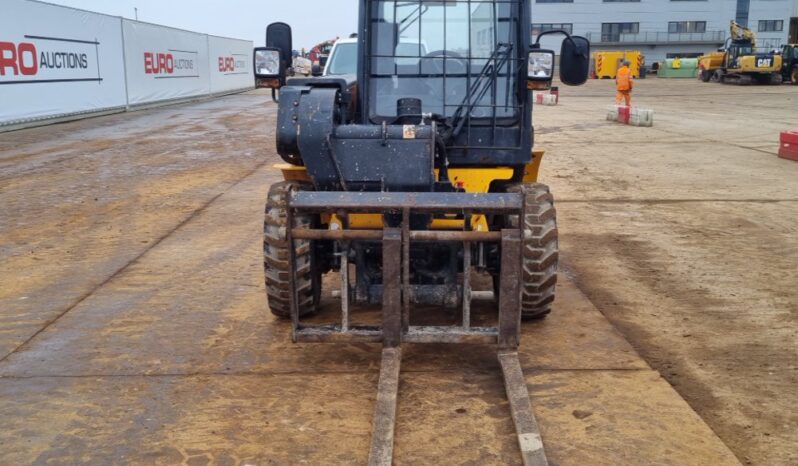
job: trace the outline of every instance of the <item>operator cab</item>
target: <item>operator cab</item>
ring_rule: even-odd
[[[285,80],[285,64],[278,58],[291,31],[286,25],[272,25],[268,47],[255,49],[256,75],[258,87],[284,88],[298,104],[280,108],[287,119],[278,136],[278,150],[285,160],[299,164],[302,158],[296,134],[306,134],[319,120],[302,122],[305,115],[295,114],[303,101],[309,101],[332,87],[339,88],[335,118],[328,142],[317,153],[335,151],[337,144],[347,148],[346,154],[319,155],[319,164],[328,164],[332,158],[337,159],[331,175],[340,180],[327,186],[315,176],[313,164],[306,165],[317,188],[341,189],[345,186],[385,190],[405,189],[438,190],[436,186],[413,183],[397,169],[383,168],[393,165],[374,154],[370,155],[369,164],[353,163],[359,170],[351,176],[370,179],[368,183],[350,183],[345,168],[353,147],[366,147],[374,134],[382,134],[385,140],[393,138],[392,126],[397,128],[401,146],[424,143],[409,152],[430,152],[420,158],[430,157],[445,186],[446,167],[510,166],[519,177],[532,157],[531,90],[549,90],[553,79],[555,52],[539,48],[539,38],[550,33],[566,35],[560,54],[560,80],[567,85],[580,85],[586,81],[589,67],[589,41],[562,31],[548,31],[538,36],[538,43],[530,43],[531,8],[529,0],[444,1],[428,0],[413,2],[362,0],[358,38],[338,41],[323,78]],[[424,126],[416,132],[403,133],[402,125]],[[411,142],[403,134],[415,136]],[[265,68],[257,63],[272,63]],[[354,69],[356,80],[349,77]]]

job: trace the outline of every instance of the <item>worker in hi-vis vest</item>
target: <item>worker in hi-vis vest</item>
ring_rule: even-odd
[[[622,62],[622,67],[618,69],[616,80],[616,86],[617,90],[616,99],[616,104],[620,105],[623,101],[627,107],[631,105],[631,95],[633,87],[632,74],[630,67],[630,62],[625,59]]]

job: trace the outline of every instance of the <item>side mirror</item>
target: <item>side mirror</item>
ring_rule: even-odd
[[[278,89],[285,85],[287,72],[292,66],[293,59],[292,29],[287,23],[271,23],[266,30],[266,47],[257,47],[254,52],[254,71],[256,79],[256,87]]]
[[[319,77],[323,75],[323,71],[321,66],[318,64],[314,64],[313,66],[312,64],[312,68],[311,75],[315,77]]]
[[[579,36],[572,36],[563,40],[560,56],[560,79],[564,84],[575,86],[584,84],[588,80],[590,55],[590,43],[586,38]]]
[[[293,43],[292,42],[292,28],[286,23],[277,22],[269,25],[266,31],[266,46],[279,49],[281,53],[281,61],[283,62],[286,69],[290,67],[292,62]]]

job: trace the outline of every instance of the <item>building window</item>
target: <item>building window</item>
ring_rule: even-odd
[[[706,32],[706,21],[680,21],[678,22],[669,22],[668,27],[668,33],[702,33]]]
[[[639,34],[639,23],[602,23],[602,42],[619,42],[622,34]]]
[[[759,20],[758,31],[760,32],[779,32],[783,31],[783,20]]]
[[[573,0],[536,0],[536,3],[573,3]]]
[[[736,22],[741,25],[747,27],[749,18],[750,6],[750,0],[737,0],[736,17]]]
[[[534,38],[541,34],[540,33],[553,30],[563,30],[570,34],[574,33],[573,32],[573,23],[533,23],[531,31],[533,39]]]

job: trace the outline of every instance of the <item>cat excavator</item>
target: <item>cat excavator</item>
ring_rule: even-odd
[[[780,54],[769,52],[756,52],[756,34],[750,29],[732,20],[730,26],[730,35],[722,49],[699,57],[699,78],[704,82],[728,83],[746,85],[755,83],[760,84],[778,84],[782,82],[782,58]]]

